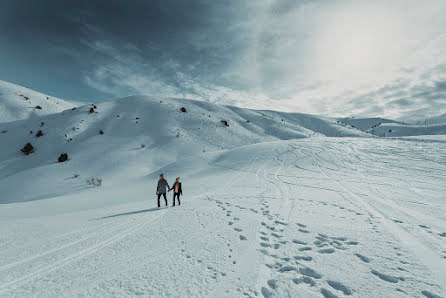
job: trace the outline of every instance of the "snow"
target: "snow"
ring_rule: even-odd
[[[0,297],[58,297],[62,296],[123,297],[133,296],[218,297],[379,297],[440,297],[446,295],[446,179],[446,138],[444,134],[418,136],[420,128],[389,138],[372,137],[369,133],[314,115],[249,110],[181,99],[161,99],[143,96],[135,96],[110,102],[82,106],[56,113],[0,124]],[[164,173],[170,185],[180,175],[183,185],[181,206],[171,207],[172,193],[168,194],[169,207],[156,208],[155,192],[159,173]],[[19,150],[29,141],[36,151],[26,157]],[[87,186],[86,179],[103,178],[102,186]],[[58,164],[57,156],[67,152],[70,160]],[[404,126],[407,132],[407,124],[389,122],[381,125]],[[34,135],[40,128],[45,134],[38,138]],[[230,126],[222,125],[221,120],[226,120]],[[187,113],[179,112],[185,106]]]
[[[69,102],[58,98],[53,97],[7,82],[0,80],[0,122],[6,122],[20,120],[59,112],[71,108],[79,104],[73,102]],[[36,108],[38,105],[41,109]]]

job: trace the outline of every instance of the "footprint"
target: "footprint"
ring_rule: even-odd
[[[244,231],[243,230],[243,229],[236,227],[233,229],[238,232]]]
[[[346,244],[351,245],[356,245],[360,244],[356,241],[349,241],[347,242],[346,243]]]
[[[301,251],[307,251],[312,250],[312,248],[308,246],[304,246],[306,247],[302,247],[297,250]]]
[[[338,296],[337,296],[330,291],[324,288],[322,288],[321,291],[322,295],[326,298],[338,298]]]
[[[240,240],[247,240],[246,236],[242,235],[239,236]]]
[[[297,268],[293,266],[287,265],[288,266],[284,266],[279,269],[279,272],[283,273],[284,272],[294,271],[298,269]]]
[[[419,225],[419,227],[427,229],[429,229],[431,228],[425,225]]]
[[[314,286],[315,284],[315,283],[312,278],[311,278],[307,276],[303,276],[299,278],[294,278],[293,281],[295,284],[305,283],[311,285],[309,286]]]
[[[398,283],[399,279],[399,278],[385,274],[379,272],[375,270],[371,270],[371,273],[375,275],[381,279],[382,280],[393,283]]]
[[[264,241],[269,241],[269,238],[265,237],[264,238],[263,236],[259,238]]]
[[[318,250],[318,253],[327,254],[335,253],[334,252],[335,250],[331,248],[326,248],[328,249],[322,249]]]
[[[275,244],[273,245],[274,249],[278,249],[280,246],[280,244]]]
[[[269,298],[273,296],[272,292],[265,287],[262,287],[261,290],[262,295],[266,298]]]
[[[261,242],[260,245],[260,246],[265,247],[270,247],[272,246],[268,243]]]
[[[319,274],[312,269],[310,268],[299,268],[299,272],[303,275],[307,276],[317,279],[323,278],[321,277],[323,276]]]
[[[331,239],[341,241],[345,241],[348,239],[345,237],[330,237]]]
[[[271,288],[274,290],[277,289],[277,285],[275,280],[271,279],[272,280],[268,280],[267,283],[270,287]]]
[[[277,220],[275,220],[274,223],[282,225],[289,225],[287,223]]]
[[[307,230],[303,229],[298,229],[299,232],[306,233],[311,233]]]
[[[277,238],[280,238],[283,237],[278,234],[276,233],[271,233],[271,235]]]
[[[294,239],[294,240],[291,241],[296,244],[307,245],[307,243],[303,241]]]
[[[303,224],[299,223],[297,223],[298,226],[302,228],[306,228],[307,226]]]
[[[446,237],[446,232],[445,232],[438,234],[438,235],[442,237]]]
[[[441,298],[441,296],[434,294],[426,290],[424,290],[421,292],[425,297],[432,298]]]
[[[229,220],[228,225],[233,225],[233,223],[234,222],[230,221]]]
[[[336,290],[341,291],[345,294],[343,295],[351,295],[352,293],[352,292],[348,287],[341,283],[337,281],[329,280],[327,280],[327,282],[330,286]]]
[[[294,259],[299,260],[307,261],[311,261],[312,259],[312,257],[310,256],[294,256]]]
[[[261,249],[260,252],[265,255],[269,256],[270,255],[268,251],[264,249]]]
[[[394,222],[399,223],[403,223],[403,221],[395,219],[393,219]]]
[[[364,262],[366,263],[370,263],[370,259],[367,257],[358,253],[355,254],[355,255]]]

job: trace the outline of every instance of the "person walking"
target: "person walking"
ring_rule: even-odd
[[[176,196],[178,200],[178,205],[180,205],[180,195],[182,195],[182,186],[180,180],[180,176],[179,178],[178,176],[173,184],[172,188],[169,189],[169,191],[172,190],[174,190],[173,199],[173,205],[171,206],[175,206],[175,200]]]
[[[160,206],[160,199],[161,195],[163,195],[165,202],[166,206],[168,205],[166,195],[166,186],[169,190],[170,188],[167,181],[164,178],[163,174],[160,174],[160,177],[158,182],[157,189],[156,193],[158,197],[158,209]]]

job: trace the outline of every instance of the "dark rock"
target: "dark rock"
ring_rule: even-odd
[[[99,134],[102,135],[104,134],[103,130],[99,130]]]
[[[68,160],[68,154],[64,153],[60,154],[60,155],[58,159],[58,162],[64,162]]]
[[[229,125],[227,121],[225,120],[221,120],[221,124],[222,122],[225,126],[229,127]]]
[[[44,135],[42,131],[43,130],[38,130],[37,134],[36,132],[36,137],[40,137]]]
[[[141,117],[136,117],[136,120],[139,120],[140,118]]]
[[[72,109],[73,111],[76,110],[76,107],[73,107]]]
[[[186,109],[187,108],[181,107],[180,110],[181,112],[186,113],[187,112]]]
[[[35,107],[35,109],[42,110],[42,107],[38,105]]]
[[[34,147],[29,143],[28,143],[21,149],[21,153],[22,151],[25,155],[29,155],[29,154],[34,152]]]
[[[40,126],[42,126],[46,123],[44,122],[42,122],[41,121]]]
[[[94,107],[90,108],[89,112],[90,114],[95,112],[94,108],[92,108]]]

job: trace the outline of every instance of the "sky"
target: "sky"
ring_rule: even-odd
[[[333,116],[380,117],[411,120],[428,118],[446,113],[446,0],[313,0],[262,0],[248,1],[236,0],[214,1],[192,0],[121,1],[111,0],[68,1],[52,0],[29,1],[21,0],[1,0],[0,8],[0,79],[65,99],[90,102],[106,101],[130,95],[141,94],[163,97],[181,97],[257,109],[268,109]]]

